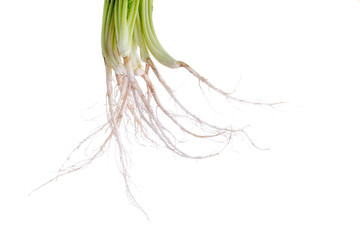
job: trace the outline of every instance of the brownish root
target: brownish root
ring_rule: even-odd
[[[107,106],[107,123],[103,125],[82,141],[78,145],[69,156],[60,169],[57,176],[47,182],[36,189],[34,191],[55,180],[62,176],[79,170],[87,166],[106,151],[113,139],[119,154],[119,168],[124,180],[127,194],[131,202],[146,215],[145,211],[141,207],[136,201],[130,188],[130,178],[129,169],[130,165],[123,142],[130,128],[132,127],[137,139],[139,136],[139,142],[144,141],[156,146],[161,146],[177,155],[185,158],[198,159],[208,158],[218,155],[230,142],[235,135],[241,134],[247,138],[253,146],[257,147],[247,134],[243,128],[239,129],[234,129],[230,127],[220,127],[202,119],[185,107],[177,97],[174,92],[160,74],[154,63],[150,58],[146,60],[146,65],[144,71],[138,68],[134,70],[132,61],[127,58],[123,58],[124,64],[126,68],[126,75],[121,75],[117,73],[113,74],[111,67],[106,64],[106,78],[107,92],[106,96]],[[188,153],[180,148],[179,143],[184,141],[184,139],[190,138],[199,139],[202,141],[211,140],[220,142],[223,145],[216,151],[202,155],[196,155]],[[80,149],[81,146],[88,142],[99,132],[107,132],[107,137],[103,143],[92,156],[74,164],[71,164],[70,158],[75,151]],[[211,89],[228,99],[243,103],[272,106],[280,103],[263,103],[251,102],[235,98],[231,94],[218,89],[184,62],[180,62],[180,67],[184,68],[192,74],[202,83]],[[174,113],[165,107],[153,81],[148,77],[151,69],[157,80],[175,105],[182,112]],[[164,123],[165,118],[171,122],[172,126]],[[179,132],[183,134],[179,138]],[[177,128],[177,133],[173,128]],[[156,109],[160,110],[158,113]],[[192,126],[190,130],[189,125]]]

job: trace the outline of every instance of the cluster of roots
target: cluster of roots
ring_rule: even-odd
[[[132,195],[130,188],[130,184],[129,163],[123,142],[125,133],[129,130],[127,123],[132,122],[132,127],[137,131],[134,131],[150,144],[164,147],[177,155],[185,158],[196,159],[208,158],[219,154],[229,143],[234,135],[238,134],[242,134],[256,147],[243,129],[234,129],[230,127],[220,127],[202,119],[192,112],[187,109],[177,97],[175,93],[166,82],[160,74],[153,61],[148,57],[145,68],[133,68],[131,58],[125,57],[122,62],[126,68],[126,74],[121,75],[115,72],[110,66],[105,63],[106,68],[107,100],[107,122],[82,141],[74,150],[74,152],[100,132],[105,132],[107,137],[101,146],[97,149],[93,155],[72,165],[70,160],[71,154],[59,171],[57,176],[41,186],[53,181],[62,176],[81,169],[87,166],[93,161],[104,153],[109,146],[111,142],[115,142],[119,153],[119,167],[125,183],[126,191],[132,203],[145,213]],[[180,132],[187,137],[198,139],[214,139],[222,143],[218,151],[212,152],[206,155],[196,155],[190,154],[179,148],[178,143],[182,141],[177,135],[173,134],[170,127],[177,127]],[[180,62],[180,67],[185,69],[197,78],[204,85],[228,99],[242,103],[257,104],[272,106],[279,103],[266,103],[250,102],[235,98],[230,94],[217,88],[200,75],[184,62]],[[165,107],[160,96],[159,97],[158,91],[149,75],[149,71],[152,71],[158,82],[157,86],[161,86],[171,100],[179,111],[175,113]],[[172,122],[172,126],[168,126],[169,120]],[[168,119],[164,124],[164,117]],[[188,124],[184,125],[184,119]],[[158,114],[159,110],[163,114]]]

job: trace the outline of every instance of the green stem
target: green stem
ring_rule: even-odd
[[[153,25],[151,16],[152,16],[152,6],[153,1],[151,0],[141,0],[142,2],[140,10],[140,15],[142,27],[142,30],[144,34],[144,38],[149,49],[153,56],[162,64],[169,67],[178,67],[178,65],[177,61],[170,56],[164,49],[161,45],[158,39],[152,26]]]
[[[177,61],[168,54],[162,46],[156,35],[152,18],[152,14],[153,0],[104,0],[104,7],[102,24],[101,41],[102,49],[105,60],[115,71],[118,67],[125,69],[121,59],[130,56],[138,58],[138,48],[140,51],[141,59],[144,63],[150,56],[149,52],[163,65],[174,68],[180,66],[178,61]]]

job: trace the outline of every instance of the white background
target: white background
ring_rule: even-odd
[[[100,44],[102,1],[69,1],[21,0],[0,2],[0,107],[1,111],[0,138],[0,239],[9,239],[246,239],[360,239],[360,179],[359,128],[360,34],[360,2],[355,0],[258,0],[254,1],[236,0],[223,1],[207,0],[154,0],[154,20],[158,35],[164,46],[174,57],[188,62],[217,85],[229,90],[240,80],[238,97],[267,101],[288,101],[278,109],[244,106],[239,112],[233,111],[233,119],[242,118],[241,124],[250,124],[249,134],[260,146],[271,147],[268,151],[257,150],[243,139],[237,141],[219,157],[198,161],[176,158],[165,151],[134,146],[132,174],[135,183],[134,194],[149,215],[150,221],[128,202],[113,152],[109,152],[88,168],[65,177],[28,196],[30,191],[53,176],[71,149],[100,122],[86,120],[104,112],[105,92],[105,76]],[[179,70],[168,71],[162,68],[165,75],[172,76],[170,82],[183,82],[185,89],[189,86],[198,87],[195,79]],[[189,95],[194,106],[203,95]]]

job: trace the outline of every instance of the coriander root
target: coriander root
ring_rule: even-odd
[[[230,101],[241,103],[272,106],[279,103],[267,104],[242,100],[216,87],[209,81],[184,62],[176,60],[167,53],[156,36],[152,19],[153,0],[105,0],[103,14],[101,37],[102,52],[105,64],[107,92],[106,96],[107,106],[107,122],[78,145],[75,150],[88,141],[96,134],[100,132],[105,132],[107,137],[92,157],[71,165],[68,160],[60,170],[58,176],[48,182],[50,182],[66,174],[79,170],[88,165],[95,159],[103,154],[112,141],[115,142],[119,155],[119,168],[123,177],[129,198],[138,208],[144,212],[133,196],[130,187],[129,162],[124,144],[126,136],[132,126],[137,136],[141,136],[142,140],[157,146],[161,146],[177,155],[185,158],[200,159],[216,156],[229,144],[235,134],[243,134],[255,146],[244,130],[217,126],[208,121],[203,119],[188,109],[176,95],[160,73],[153,59],[169,68],[180,68],[184,69],[194,76],[199,82]],[[178,143],[183,141],[183,136],[201,141],[211,140],[220,142],[219,150],[203,155],[197,155],[191,154],[181,148]],[[162,90],[174,105],[179,110],[174,113],[164,105],[164,97],[157,93]],[[182,136],[172,131],[175,126]]]

